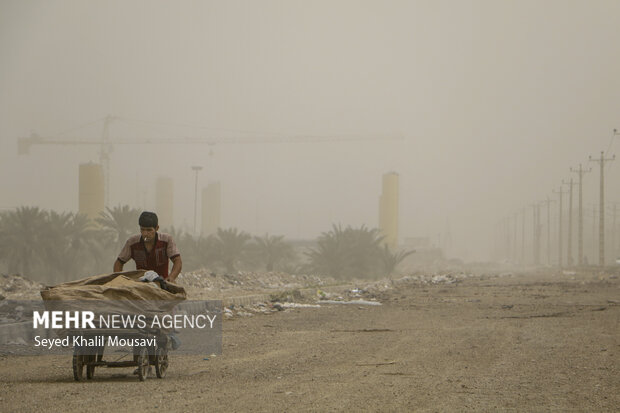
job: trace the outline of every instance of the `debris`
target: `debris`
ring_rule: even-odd
[[[293,290],[280,292],[273,294],[270,295],[270,299],[272,302],[293,301],[298,300],[302,298],[302,296],[301,292],[297,289]]]
[[[316,304],[306,304],[300,303],[286,302],[281,304],[281,307],[286,308],[320,308],[320,305]]]
[[[318,301],[322,304],[344,304],[363,305],[378,306],[382,305],[381,303],[376,301],[358,300],[347,301],[327,300],[320,300],[322,301]]]
[[[239,311],[238,313],[237,311],[237,315],[244,317],[252,317],[253,315],[254,314],[243,311]]]
[[[333,285],[338,283],[335,279],[328,277],[320,277],[316,275],[300,275],[277,272],[260,272],[240,271],[235,274],[218,274],[208,269],[181,273],[177,279],[177,284],[184,287],[190,296],[196,298],[209,298],[213,292],[248,291],[256,292],[261,291],[291,291],[329,284]]]
[[[432,277],[431,279],[431,283],[436,284],[443,283],[447,284],[451,284],[457,282],[457,280],[453,278],[452,278],[450,274],[446,275],[437,275]]]
[[[3,274],[0,278],[0,296],[8,300],[41,300],[40,291],[44,288],[43,284],[33,281],[20,275],[11,275]]]

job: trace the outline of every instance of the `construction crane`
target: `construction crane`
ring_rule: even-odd
[[[165,138],[161,139],[141,138],[137,139],[119,138],[110,138],[110,126],[112,122],[117,120],[134,121],[134,120],[109,115],[102,118],[73,129],[78,129],[90,125],[103,122],[103,129],[101,138],[96,140],[81,140],[73,138],[53,137],[43,137],[33,132],[29,137],[18,137],[18,155],[28,155],[32,146],[37,145],[99,145],[99,161],[103,168],[104,182],[104,194],[105,205],[108,206],[109,196],[109,182],[110,158],[114,145],[159,144],[177,144],[196,145],[237,144],[278,143],[307,143],[369,141],[404,140],[403,136],[399,134],[373,135],[331,135],[327,136],[315,135],[273,136],[249,137],[203,138]],[[158,124],[166,124],[161,122],[147,122]],[[146,123],[145,121],[135,121]]]

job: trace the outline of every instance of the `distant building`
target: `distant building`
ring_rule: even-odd
[[[379,201],[379,228],[384,238],[384,243],[394,251],[398,245],[398,226],[399,204],[399,175],[394,172],[383,174],[382,187],[382,192]]]
[[[104,211],[104,178],[102,165],[93,163],[79,164],[79,187],[78,212],[84,214],[92,220],[98,217],[100,213]]]

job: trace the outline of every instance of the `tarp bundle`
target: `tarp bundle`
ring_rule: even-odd
[[[167,290],[162,289],[158,283],[137,280],[145,274],[145,270],[131,271],[98,275],[46,288],[40,292],[46,308],[51,309],[63,308],[68,311],[72,306],[67,302],[74,302],[83,307],[86,302],[91,307],[96,307],[95,312],[110,312],[159,313],[171,311],[177,303],[186,299],[186,293],[184,288],[171,283],[167,284]]]

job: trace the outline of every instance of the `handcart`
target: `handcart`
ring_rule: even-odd
[[[164,378],[169,364],[168,351],[171,347],[171,341],[169,335],[159,330],[123,329],[89,329],[85,330],[72,330],[68,331],[68,336],[79,336],[88,341],[96,342],[97,344],[91,346],[75,345],[72,358],[73,376],[76,381],[81,381],[85,379],[93,379],[96,367],[116,368],[121,367],[137,367],[137,374],[140,381],[145,381],[149,374],[149,366],[154,366],[157,378]],[[154,345],[138,346],[133,346],[133,360],[119,360],[111,361],[104,359],[104,352],[111,336],[120,339],[137,339],[141,342],[154,342]],[[84,370],[87,371],[84,377]]]
[[[186,294],[183,287],[168,283],[165,287],[152,282],[143,282],[142,278],[146,270],[138,270],[98,275],[42,289],[41,294],[46,310],[81,311],[86,310],[98,316],[108,314],[140,314],[149,318],[156,315],[171,312],[177,304],[186,299]],[[72,362],[75,381],[84,381],[84,370],[86,370],[86,379],[93,379],[96,367],[137,367],[138,378],[143,382],[149,374],[149,367],[154,365],[157,378],[164,378],[169,364],[168,352],[172,347],[173,331],[159,328],[108,328],[107,324],[100,323],[96,327],[65,329],[56,332],[59,337],[64,335],[82,338],[77,345],[72,339],[74,349]],[[120,346],[132,347],[133,360],[112,360],[104,359],[104,351],[111,337],[126,339],[126,343],[150,343],[146,345],[120,344]],[[112,347],[118,345],[111,342]]]

